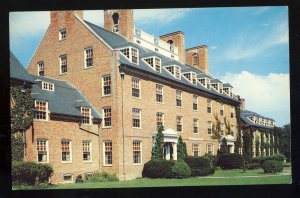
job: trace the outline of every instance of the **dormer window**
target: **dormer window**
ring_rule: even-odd
[[[220,94],[223,94],[223,84],[221,83],[219,83],[219,90]]]
[[[131,47],[129,47],[127,48],[120,49],[120,50],[122,53],[123,54],[133,63],[137,64],[139,63],[138,59],[139,61],[139,53],[138,49]]]
[[[81,107],[81,112],[82,116],[81,121],[82,124],[87,124],[88,126],[91,122],[91,109],[89,108]]]
[[[219,91],[219,88],[218,83],[212,83],[211,85],[215,90]]]
[[[232,90],[232,88],[230,87],[223,87],[223,90],[228,96],[233,97]]]
[[[45,90],[50,91],[54,91],[54,84],[52,83],[46,82],[42,82],[42,89]]]
[[[197,83],[197,79],[196,81],[197,77],[196,79],[196,73],[192,72],[187,72],[189,73],[184,73],[182,74],[186,79],[190,81],[190,83],[194,84],[195,86]]]
[[[155,56],[151,57],[148,57],[143,60],[146,62],[150,67],[151,65],[151,68],[158,72],[161,72],[161,59]]]
[[[198,78],[198,82],[203,86],[208,89],[210,89],[210,79],[208,78]]]
[[[65,40],[66,38],[66,29],[65,28],[60,30],[59,31],[59,40]]]
[[[181,69],[180,67],[176,65],[171,65],[173,66],[168,66],[164,67],[168,72],[172,74],[175,78],[180,79],[181,79]]]

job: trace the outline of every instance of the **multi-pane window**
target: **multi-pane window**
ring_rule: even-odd
[[[184,73],[183,76],[187,78],[192,84],[197,84],[197,79],[196,81],[197,77],[196,79],[196,73],[192,72],[187,72],[189,73]]]
[[[180,76],[181,70],[179,66],[174,66],[176,65],[172,66],[169,66],[165,67],[167,70],[168,71],[175,77],[179,79],[180,79]]]
[[[63,29],[59,30],[59,40],[63,40],[66,39],[66,29]]]
[[[93,48],[87,48],[89,49],[85,49],[85,66],[86,68],[89,67],[93,66]]]
[[[68,56],[64,55],[60,57],[60,73],[62,74],[67,73],[67,57]]]
[[[207,113],[212,113],[212,101],[209,99],[207,99]]]
[[[159,102],[163,102],[163,86],[161,85],[156,84],[156,101]]]
[[[220,115],[223,116],[224,116],[224,104],[222,102],[220,105]]]
[[[150,57],[148,58],[143,59],[156,71],[159,72],[161,72],[161,59],[157,57]]]
[[[90,124],[91,122],[91,110],[92,109],[88,108],[81,107],[81,112],[82,116],[81,121],[82,124]]]
[[[44,62],[42,61],[38,63],[38,75],[40,76],[44,76]]]
[[[111,127],[111,107],[105,107],[104,109],[103,107],[104,122],[103,121],[104,127]]]
[[[224,136],[225,126],[225,124],[223,123],[220,124],[220,129],[221,131],[220,132],[222,136]]]
[[[139,98],[140,96],[140,80],[136,78],[132,78],[132,96],[135,97]]]
[[[48,160],[48,149],[47,140],[39,139],[37,141],[37,161],[40,162],[47,162]]]
[[[141,110],[139,109],[133,108],[132,111],[132,119],[133,127],[138,128],[142,127],[141,126]]]
[[[182,116],[177,116],[176,119],[176,127],[178,132],[182,132]]]
[[[176,106],[177,106],[181,107],[182,105],[182,92],[178,90],[176,90]]]
[[[54,84],[52,83],[46,82],[42,82],[42,88],[43,90],[54,91]]]
[[[138,62],[138,50],[133,48],[131,48],[132,56],[132,62],[137,64]]]
[[[206,149],[206,153],[210,155],[214,155],[213,144],[207,144]]]
[[[103,76],[102,79],[102,95],[105,96],[110,95],[111,93],[111,76],[109,75],[105,75],[107,76]]]
[[[234,111],[235,111],[234,107],[231,107],[231,118],[234,118]]]
[[[200,154],[199,150],[200,152],[199,145],[198,143],[193,143],[192,146],[192,150],[193,156],[200,156],[200,155],[199,152]]]
[[[197,111],[198,109],[198,96],[194,95],[193,96],[193,110]]]
[[[199,131],[198,132],[199,126],[199,120],[197,119],[193,119],[193,133],[198,133]]]
[[[157,72],[161,72],[161,59],[160,58],[156,58],[155,56],[154,60],[155,58],[155,69]]]
[[[133,163],[136,164],[141,164],[141,142],[139,141],[133,141]]]
[[[91,141],[84,141],[82,142],[83,150],[83,161],[89,161],[93,160],[91,158]]]
[[[219,91],[219,88],[218,83],[213,83],[211,84],[212,86],[215,90]]]
[[[67,140],[62,140],[61,143],[62,157],[62,161],[65,162],[70,162],[71,160],[71,141]]]
[[[125,48],[120,50],[122,54],[123,53],[129,60],[131,60],[133,63],[138,64],[138,57],[139,53],[137,49],[130,47],[129,48]]]
[[[108,142],[104,142],[104,159],[105,157],[104,161],[104,165],[112,165],[112,142],[110,141]]]
[[[119,50],[128,58],[130,58],[130,48],[125,48],[123,49]]]
[[[160,128],[158,127],[163,126],[164,122],[163,124],[164,120],[164,114],[162,113],[158,113],[156,114],[157,122],[157,128]]]
[[[35,105],[34,118],[38,120],[47,120],[47,102],[37,101],[35,101]]]
[[[211,135],[212,133],[212,121],[208,121],[207,125],[208,124],[207,128],[208,126],[208,134]]]

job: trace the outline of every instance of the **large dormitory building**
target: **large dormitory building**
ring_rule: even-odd
[[[260,116],[240,108],[241,99],[232,92],[233,87],[229,84],[214,78],[208,71],[208,47],[203,45],[185,49],[184,33],[179,31],[156,37],[134,27],[133,10],[104,10],[104,28],[95,25],[83,19],[83,11],[51,11],[51,22],[28,66],[29,75],[33,82],[32,87],[32,96],[35,100],[35,118],[33,124],[26,132],[26,154],[25,159],[32,160],[42,163],[51,163],[54,169],[54,174],[51,178],[51,182],[73,182],[78,174],[87,175],[97,170],[115,172],[121,180],[140,177],[144,163],[150,160],[153,141],[158,126],[164,125],[164,158],[177,160],[177,139],[180,134],[187,146],[188,155],[199,156],[206,154],[215,155],[220,145],[220,140],[211,138],[216,119],[220,120],[220,132],[222,136],[227,138],[227,142],[230,152],[234,152],[234,145],[241,123],[247,126],[254,124],[259,132],[260,127],[271,129],[275,126],[274,120]],[[10,66],[17,67],[16,71],[21,70],[20,63]]]

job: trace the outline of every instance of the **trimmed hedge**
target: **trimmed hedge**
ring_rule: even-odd
[[[275,154],[277,155],[269,156],[264,156],[256,157],[252,159],[252,163],[260,163],[262,165],[265,161],[269,160],[273,160],[283,162],[285,157],[284,155],[280,154]]]
[[[13,161],[12,164],[12,182],[15,184],[22,184],[33,185],[41,183],[47,182],[53,171],[52,167],[48,164],[39,164],[35,162],[31,161]]]
[[[262,165],[262,167],[264,171],[264,173],[272,173],[281,172],[283,169],[283,163],[279,161],[275,160],[266,160]]]
[[[247,169],[252,170],[261,168],[261,164],[259,163],[249,163],[247,167]]]
[[[190,168],[191,170],[191,176],[205,176],[214,174],[215,170],[213,166],[211,165],[210,160],[206,157],[200,157],[188,156],[184,158],[184,160]]]
[[[218,161],[218,165],[223,169],[240,169],[244,168],[244,159],[242,155],[234,153],[227,153],[229,154],[224,154],[219,156]]]
[[[177,161],[175,161],[175,163],[172,167],[172,177],[177,178],[186,178],[191,176],[191,170],[190,168],[184,160],[180,159]]]
[[[142,173],[142,177],[157,178],[171,178],[173,177],[172,170],[172,166],[175,165],[175,162],[170,160],[151,160],[144,164],[144,167]]]

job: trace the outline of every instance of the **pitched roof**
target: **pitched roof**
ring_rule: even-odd
[[[21,64],[14,55],[14,54],[10,52],[10,78],[13,79],[19,80],[21,81],[25,81],[30,83],[34,83],[34,79],[32,78]]]
[[[272,129],[274,127],[270,127],[262,125],[257,124],[253,122],[249,119],[248,118],[248,117],[253,116],[255,116],[259,118],[268,119],[274,121],[272,118],[268,118],[260,115],[260,114],[250,111],[246,110],[240,110],[240,117],[242,120],[243,121],[248,125],[260,128],[268,129]]]
[[[81,111],[81,107],[91,108],[91,114],[94,119],[100,119],[101,115],[96,109],[96,108],[92,106],[83,94],[72,85],[65,81],[44,77],[39,76],[31,75],[37,82],[32,87],[32,97],[37,100],[48,101],[48,110],[53,114],[58,114],[75,116],[82,117]],[[49,82],[54,84],[54,91],[43,90],[39,81]]]

